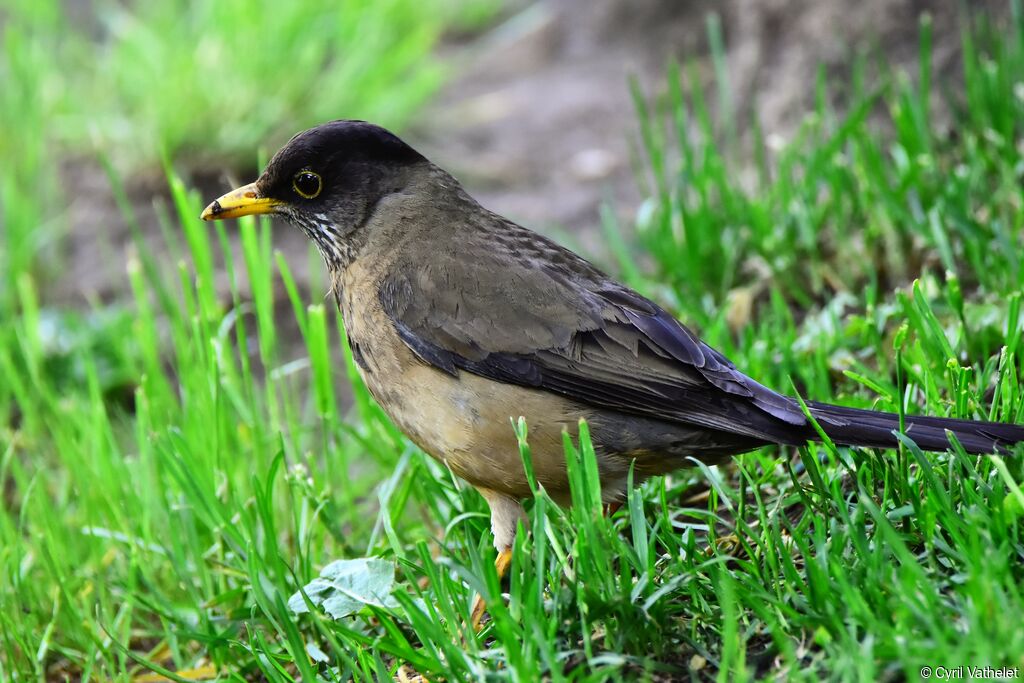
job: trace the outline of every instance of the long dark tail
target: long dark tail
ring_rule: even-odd
[[[905,419],[905,433],[924,451],[943,451],[951,447],[946,431],[952,432],[967,452],[976,454],[1007,453],[1012,445],[1024,441],[1024,425],[907,415]],[[816,402],[807,402],[808,407],[828,436],[838,444],[873,447],[895,447],[898,442],[892,431],[899,429],[899,418],[897,414],[851,408]]]

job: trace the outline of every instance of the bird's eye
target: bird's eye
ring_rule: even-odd
[[[318,196],[322,189],[322,180],[319,174],[307,170],[297,172],[293,179],[293,189],[302,197],[306,199],[312,199]]]

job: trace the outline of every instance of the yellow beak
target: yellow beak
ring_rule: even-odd
[[[203,221],[235,218],[248,215],[267,214],[275,213],[278,207],[285,203],[279,200],[267,197],[259,197],[255,181],[225,194],[206,207],[200,216]]]

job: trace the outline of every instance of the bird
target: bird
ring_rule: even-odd
[[[839,445],[885,448],[898,446],[899,415],[798,399],[773,390],[751,378],[658,304],[609,276],[571,250],[480,205],[455,178],[387,129],[364,121],[338,119],[298,133],[273,156],[258,179],[211,202],[200,215],[204,221],[264,214],[278,215],[303,231],[322,255],[358,374],[382,409],[411,441],[479,491],[489,505],[498,577],[508,572],[517,525],[524,517],[522,501],[532,495],[510,419],[525,418],[535,479],[557,503],[571,502],[562,433],[578,434],[580,420],[586,421],[596,455],[602,498],[610,507],[622,503],[633,469],[633,484],[692,465],[694,460],[711,465],[770,444],[801,446],[824,436]],[[901,431],[925,451],[946,451],[952,434],[967,453],[1004,454],[1024,439],[1024,425],[905,415]],[[476,627],[484,610],[479,599],[471,612]]]

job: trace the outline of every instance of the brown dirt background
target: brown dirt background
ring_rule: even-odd
[[[484,205],[530,227],[584,244],[588,253],[600,255],[599,212],[602,202],[609,201],[627,229],[641,199],[634,166],[639,131],[628,79],[635,77],[649,96],[664,91],[669,60],[693,63],[709,89],[713,81],[707,22],[710,12],[720,17],[726,49],[729,82],[740,122],[748,121],[755,110],[766,135],[786,140],[810,109],[818,68],[824,66],[835,99],[841,108],[843,85],[856,55],[876,55],[912,74],[916,71],[919,16],[930,13],[934,26],[934,68],[937,79],[956,83],[960,40],[969,13],[989,13],[997,22],[1008,14],[1008,1],[840,0],[513,0],[495,25],[477,36],[452,36],[441,49],[453,75],[404,137],[439,164],[453,172]],[[130,229],[114,202],[105,174],[92,162],[79,160],[66,162],[63,177],[68,196],[66,238],[60,246],[66,266],[49,284],[46,297],[51,303],[77,305],[121,299],[129,292],[124,267],[132,251]],[[159,245],[158,210],[171,211],[161,173],[133,175],[127,187],[144,233]],[[316,300],[324,279],[301,234],[282,225],[275,238],[301,284]],[[212,199],[234,181],[250,181],[245,172],[206,168],[181,170],[201,189],[204,199]],[[267,142],[271,150],[285,140]],[[226,275],[220,284],[227,295]]]

